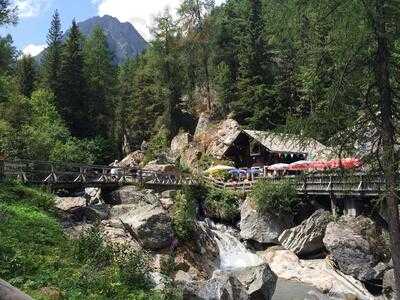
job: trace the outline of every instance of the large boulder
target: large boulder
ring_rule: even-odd
[[[234,271],[215,271],[212,278],[206,281],[181,281],[177,283],[183,290],[184,299],[203,299],[244,300],[268,300],[272,299],[276,284],[277,278],[267,265],[264,264],[259,266],[233,270]]]
[[[383,294],[386,300],[390,300],[394,299],[395,286],[394,271],[395,270],[391,269],[387,271],[386,271],[383,278]]]
[[[195,130],[195,137],[197,137],[205,133],[207,130],[210,124],[210,116],[204,113],[201,113]]]
[[[70,213],[77,209],[81,209],[81,208],[86,206],[86,199],[83,197],[55,197],[55,208],[63,212]]]
[[[336,271],[328,260],[323,259],[307,260],[302,260],[297,257],[295,253],[277,246],[270,248],[263,253],[259,253],[269,265],[271,269],[280,279],[293,281],[302,283],[308,286],[313,287],[322,293],[327,295],[333,299],[356,299],[367,300],[374,299],[372,295],[367,291],[361,283],[352,277]]]
[[[309,218],[305,220],[299,225],[290,229],[285,230],[279,237],[279,241],[286,249],[290,250],[299,255],[303,255],[312,254],[322,250],[324,248],[323,239],[325,232],[327,226],[331,219],[331,214],[327,211],[321,209],[314,212]]]
[[[124,186],[110,193],[105,195],[105,201],[114,205],[123,204],[130,204],[134,205],[139,206],[147,204],[157,204],[158,200],[156,196],[152,190],[143,190],[135,186]]]
[[[172,157],[177,157],[181,156],[184,151],[189,147],[190,139],[190,134],[186,132],[181,132],[183,133],[180,133],[172,139],[171,144],[171,154],[174,156]]]
[[[362,281],[367,281],[379,279],[381,272],[376,267],[382,254],[383,248],[380,243],[382,238],[378,233],[372,220],[362,216],[356,218],[346,217],[341,218],[336,222],[332,222],[328,224],[323,242],[326,248],[330,253],[332,259],[343,273],[350,275]]]
[[[121,221],[128,231],[130,231],[131,235],[142,244],[144,248],[151,250],[157,250],[169,247],[172,242],[174,237],[171,222],[171,218],[165,210],[159,206],[146,205],[130,211],[120,217]]]
[[[138,150],[129,154],[122,160],[118,163],[118,166],[121,167],[129,167],[136,166],[140,165],[143,161],[145,156],[144,152],[140,150]]]
[[[262,213],[258,212],[254,206],[253,202],[249,198],[242,204],[241,209],[240,234],[241,238],[248,240],[255,241],[262,244],[277,244],[279,236],[281,235],[283,231],[291,227],[292,223],[292,217],[286,216],[279,216],[279,217],[274,214],[268,213]]]
[[[179,174],[179,170],[177,168],[174,164],[166,163],[159,163],[156,161],[155,161],[148,163],[143,169],[144,171],[148,171],[153,172],[160,173]]]
[[[0,279],[0,299],[3,300],[33,300],[32,298],[13,286],[7,282],[3,280]]]

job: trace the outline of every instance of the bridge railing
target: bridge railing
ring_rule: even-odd
[[[105,184],[134,183],[164,185],[193,185],[198,182],[190,176],[166,172],[160,172],[145,170],[138,168],[132,168],[113,166],[91,165],[84,165],[72,163],[49,162],[43,161],[17,160],[3,160],[1,165],[3,178],[19,180],[26,183],[37,184],[61,184],[87,184],[85,185],[93,184],[100,185]]]

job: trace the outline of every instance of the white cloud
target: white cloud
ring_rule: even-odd
[[[46,44],[41,45],[29,44],[22,50],[23,54],[28,55],[35,56],[42,52],[46,47]]]
[[[133,24],[136,29],[140,32],[145,39],[151,39],[150,30],[154,16],[162,12],[167,7],[173,12],[178,8],[182,1],[183,0],[106,0],[92,0],[93,4],[97,5],[98,13],[101,16],[106,15],[110,15],[117,18],[122,22],[129,22]],[[217,0],[216,3],[220,3],[224,0]]]
[[[38,15],[49,7],[52,0],[16,0],[14,1],[18,8],[18,13],[20,18],[25,18],[34,17],[38,16]]]

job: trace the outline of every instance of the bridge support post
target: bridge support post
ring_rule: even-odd
[[[359,201],[353,197],[352,197],[344,200],[344,206],[346,215],[352,217],[357,217],[360,213],[361,208],[361,204],[360,201]]]
[[[338,217],[337,216],[337,201],[335,196],[332,192],[330,195],[330,197],[331,211],[334,218]]]

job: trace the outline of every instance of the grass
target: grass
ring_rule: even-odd
[[[104,242],[103,237],[96,227],[83,235],[80,239],[73,241],[65,236],[53,210],[53,199],[52,195],[41,190],[27,187],[13,183],[0,184],[0,277],[21,289],[36,299],[52,299],[47,290],[56,291],[59,299],[144,299],[148,300],[157,299],[179,299],[177,292],[166,295],[151,291],[152,284],[149,278],[150,267],[148,256],[144,253],[121,246],[108,245]]]

